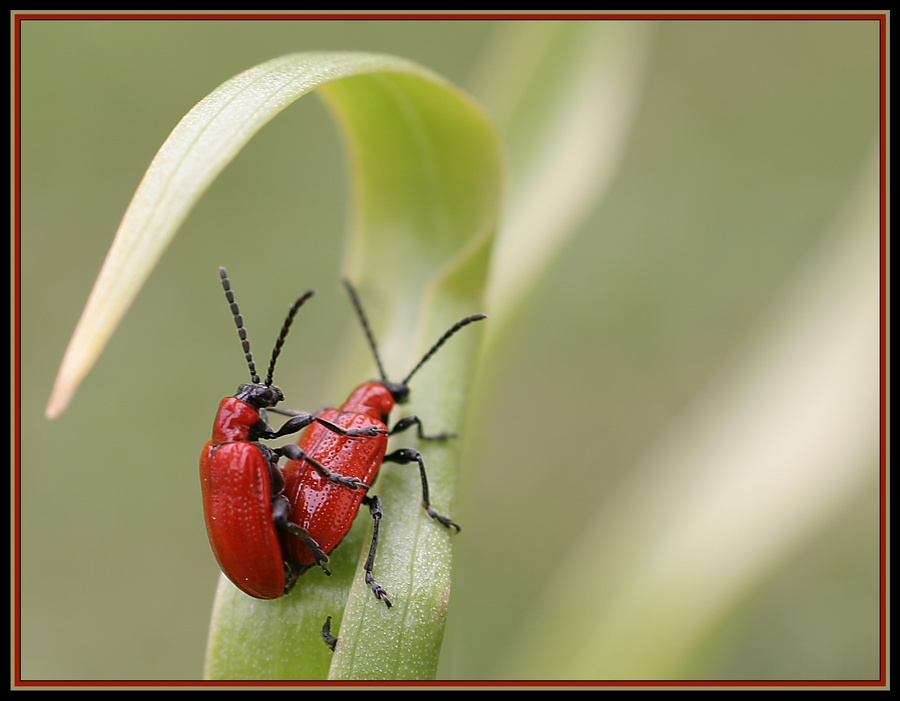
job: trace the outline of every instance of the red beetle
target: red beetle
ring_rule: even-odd
[[[290,459],[284,470],[284,494],[291,506],[289,520],[308,533],[324,554],[330,553],[345,537],[362,503],[368,506],[374,521],[373,535],[365,568],[365,577],[375,596],[390,608],[391,602],[385,590],[376,582],[372,573],[383,509],[379,497],[328,478],[321,471],[319,464],[327,464],[331,470],[348,479],[355,479],[367,487],[372,485],[383,462],[418,463],[422,488],[422,504],[428,515],[446,527],[460,530],[458,525],[431,508],[425,467],[422,456],[417,450],[406,448],[386,454],[388,436],[416,426],[420,439],[439,440],[451,437],[447,434],[427,436],[423,433],[421,421],[416,415],[403,418],[388,432],[387,421],[395,404],[405,402],[409,396],[409,381],[422,365],[455,333],[472,322],[485,318],[483,314],[466,317],[447,330],[405,378],[397,384],[387,380],[372,333],[355,290],[344,281],[376,360],[381,378],[360,385],[340,408],[323,410],[317,417],[328,423],[311,425],[299,442],[299,450],[295,452],[296,446],[285,446],[282,454]],[[319,563],[320,556],[309,544],[309,540],[282,536],[282,546],[287,558],[299,567],[299,573]],[[384,432],[365,440],[350,440],[329,428],[333,424],[357,433],[373,430]]]
[[[281,536],[288,542],[296,538],[327,573],[328,556],[305,529],[289,520],[291,506],[283,491],[284,481],[278,461],[283,449],[273,449],[259,442],[297,432],[314,423],[349,440],[361,437],[373,437],[386,432],[374,429],[361,431],[347,430],[324,419],[300,412],[289,412],[292,417],[277,432],[268,425],[265,413],[284,398],[280,389],[272,384],[275,364],[297,311],[315,292],[309,291],[296,300],[289,312],[274,346],[265,382],[261,383],[254,364],[247,335],[224,268],[220,268],[220,276],[244,350],[252,382],[240,386],[236,395],[222,399],[213,427],[212,440],[207,443],[200,460],[200,474],[207,530],[211,546],[221,569],[236,586],[250,596],[262,599],[278,598],[291,590],[300,572],[305,571],[283,555]],[[317,468],[348,490],[365,489],[359,480],[333,475],[321,464]],[[305,457],[296,446],[290,446],[292,456]]]

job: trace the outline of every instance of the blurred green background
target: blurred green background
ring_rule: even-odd
[[[666,21],[640,23],[645,42],[637,101],[614,176],[514,317],[492,344],[478,381],[456,520],[464,526],[455,542],[454,585],[441,676],[456,679],[612,678],[873,679],[879,675],[878,191],[879,27],[875,21]],[[190,216],[65,415],[51,423],[43,414],[60,360],[129,199],[155,152],[184,112],[224,80],[266,59],[301,50],[383,51],[415,60],[492,103],[484,62],[498,32],[521,29],[512,22],[470,21],[25,21],[21,27],[21,658],[23,679],[195,679],[201,676],[212,597],[219,574],[205,537],[196,465],[220,398],[233,392],[246,373],[218,285],[216,266],[228,266],[252,337],[274,336],[290,298],[312,286],[320,292],[301,320],[278,380],[293,406],[309,409],[336,402],[329,389],[363,380],[329,376],[335,347],[359,334],[338,284],[349,200],[344,151],[334,123],[314,95],[302,100],[267,126],[223,173]]]

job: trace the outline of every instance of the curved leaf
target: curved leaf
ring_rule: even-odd
[[[379,74],[330,83],[320,91],[341,125],[349,145],[356,202],[344,269],[359,287],[372,321],[388,373],[399,378],[453,321],[480,309],[491,243],[500,201],[501,164],[495,135],[483,113],[469,99],[446,85],[405,74]],[[289,596],[268,603],[266,624],[247,614],[238,625],[218,626],[212,635],[206,673],[212,677],[259,677],[256,642],[261,638],[282,641],[305,639],[313,646],[296,656],[288,646],[273,652],[279,677],[349,679],[427,679],[435,677],[449,598],[452,535],[428,518],[421,509],[421,489],[416,467],[388,467],[376,485],[390,517],[383,520],[376,569],[378,581],[387,589],[395,606],[389,610],[374,598],[364,579],[360,556],[355,576],[347,558],[366,554],[372,530],[366,509],[335,555],[332,578],[317,571],[308,572]],[[452,351],[441,351],[416,376],[412,402],[404,410],[425,417],[436,430],[457,431],[461,423],[465,386],[479,334],[466,332],[452,339]],[[458,441],[427,445],[428,480],[435,507],[451,515]],[[339,641],[330,671],[323,663],[327,650],[318,635],[327,616],[332,616]],[[224,580],[220,583],[218,612],[228,615],[247,599]],[[359,350],[371,372],[371,360],[361,334]]]
[[[256,132],[290,104],[316,88],[340,79],[381,72],[407,74],[419,81],[441,85],[449,95],[453,90],[434,74],[413,63],[393,56],[353,53],[307,53],[289,55],[263,63],[227,81],[199,103],[177,125],[154,158],[127,209],[66,352],[45,414],[56,418],[66,407],[83,379],[90,370],[164,250],[200,196]]]
[[[489,119],[473,100],[426,69],[396,57],[356,53],[293,54],[261,64],[229,80],[200,102],[181,120],[153,160],[127,210],[64,359],[47,412],[52,417],[63,411],[181,223],[208,186],[259,128],[300,97],[318,88],[339,122],[347,140],[356,197],[344,273],[358,285],[372,319],[386,367],[400,375],[455,319],[481,310],[490,249],[500,207],[502,167],[497,136]],[[319,570],[306,574],[292,594],[277,601],[256,601],[242,594],[222,577],[214,610],[206,667],[207,676],[215,678],[325,678],[332,656],[319,637],[325,617],[333,616],[341,637],[331,674],[336,678],[430,678],[436,671],[450,584],[450,534],[422,511],[418,469],[399,467],[377,485],[392,518],[386,519],[376,568],[395,605],[391,610],[376,601],[360,576],[355,586],[352,562],[367,551],[372,521],[361,518],[333,557],[334,576],[326,579]],[[417,374],[413,393],[423,399],[409,407],[446,432],[460,427],[466,384],[480,334],[476,328],[458,336]],[[452,514],[456,441],[428,448],[429,481],[435,507]],[[360,336],[360,356],[369,352]],[[341,614],[349,592],[349,610]]]

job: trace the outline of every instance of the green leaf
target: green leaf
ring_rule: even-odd
[[[490,142],[488,153],[468,153],[487,160],[486,169],[467,182],[447,182],[458,191],[442,193],[449,206],[494,179],[490,193],[484,193],[464,209],[474,211],[499,194],[497,143],[491,126],[473,103],[440,78],[416,64],[393,56],[353,53],[306,53],[290,55],[263,63],[227,81],[196,105],[179,123],[154,158],[127,209],[66,352],[45,414],[52,418],[63,412],[172,238],[204,191],[256,132],[289,105],[312,90],[356,75],[355,90],[371,91],[373,83],[401,95],[404,91],[421,92],[424,108],[432,111],[424,124],[411,114],[409,127],[427,130],[443,99],[458,104],[460,113],[471,112],[472,116],[462,122],[454,143],[467,140],[474,148]],[[415,146],[405,153],[394,155],[389,150],[373,151],[371,155],[385,158],[379,163],[363,163],[366,173],[354,173],[357,182],[384,177],[381,169],[396,173],[409,166],[405,159],[429,154],[414,152]],[[394,215],[389,211],[397,203],[381,202],[381,210],[364,198],[354,226],[356,239],[349,244],[358,246],[365,231],[392,233],[391,225],[372,226],[364,220],[366,216]],[[403,198],[410,211],[393,213],[406,219],[409,225],[395,234],[409,237],[412,225],[436,223],[437,211],[431,221],[413,213],[429,206],[427,201],[414,201],[414,193],[396,192],[390,199]],[[407,127],[390,121],[390,115],[372,115],[373,123],[382,125],[374,132],[347,135],[349,139],[392,138],[390,132]],[[407,184],[420,177],[434,179],[436,162],[408,170]],[[481,129],[480,139],[466,139],[465,129]],[[395,117],[404,117],[402,99],[397,102]],[[483,242],[489,237],[482,229],[473,238]],[[467,165],[458,165],[455,177],[467,172]],[[450,109],[442,119],[452,120],[457,110]],[[446,249],[432,248],[431,261]],[[369,266],[384,262],[383,257],[369,259]],[[392,241],[390,245],[405,249],[404,242]],[[428,236],[430,232],[420,228],[415,235]],[[418,272],[420,285],[426,274]],[[376,187],[364,187],[374,195]],[[348,272],[360,273],[360,265]],[[452,126],[445,121],[438,129]],[[495,211],[485,219],[497,218]],[[446,230],[433,235],[447,236]],[[364,99],[359,108],[367,109]],[[362,151],[356,143],[352,149]]]
[[[343,273],[360,288],[388,373],[399,379],[446,328],[463,316],[482,310],[490,252],[500,208],[503,172],[498,138],[490,120],[474,100],[426,69],[396,57],[356,53],[293,54],[261,64],[226,82],[194,107],[176,127],[153,160],[129,206],[64,359],[47,413],[54,417],[64,409],[176,231],[204,191],[258,129],[301,96],[317,89],[336,117],[348,145],[354,199]],[[389,610],[375,599],[351,563],[367,553],[371,523],[366,510],[333,556],[333,578],[317,570],[306,573],[290,596],[276,601],[254,601],[221,579],[212,622],[205,674],[212,678],[308,678],[421,679],[435,676],[449,594],[452,534],[423,513],[418,468],[395,466],[376,484],[390,516],[384,522],[375,573],[395,605]],[[430,431],[459,431],[467,386],[480,336],[480,324],[459,334],[416,375],[408,411],[425,417]],[[452,516],[458,439],[427,448],[428,477],[434,507]],[[320,639],[321,626],[330,614],[341,638],[329,672],[331,654]],[[361,334],[360,357],[369,352]]]

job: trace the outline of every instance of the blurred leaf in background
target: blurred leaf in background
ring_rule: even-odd
[[[503,310],[503,265],[526,265],[523,307],[503,311],[512,321],[493,337],[468,428],[448,632],[439,677],[462,679],[548,678],[871,679],[879,675],[878,172],[880,24],[874,20],[782,21],[676,21],[654,22],[403,22],[29,21],[21,32],[21,284],[22,432],[22,676],[37,679],[192,679],[200,676],[217,569],[206,544],[194,467],[216,403],[242,371],[210,270],[236,259],[255,285],[242,292],[242,307],[258,329],[277,329],[284,300],[311,286],[321,290],[315,311],[302,320],[303,361],[281,369],[280,387],[308,407],[332,404],[330,362],[343,337],[354,348],[358,331],[337,289],[348,187],[336,131],[316,101],[303,101],[262,130],[199,202],[66,415],[49,424],[42,415],[60,357],[126,204],[147,164],[175,122],[208,90],[251,65],[298,50],[380,51],[409,58],[476,92],[503,128],[513,174],[507,225],[532,228],[532,241],[495,262],[491,302]],[[280,238],[300,231],[308,243],[284,251]],[[595,91],[569,89],[593,74]]]
[[[459,635],[447,676],[567,679],[877,679],[879,674],[879,194],[879,22],[735,22],[669,22],[651,25],[642,96],[617,178],[526,309],[525,330],[487,360],[503,364],[501,389],[491,384],[470,464],[476,536],[460,545],[456,585],[451,632]],[[488,573],[503,572],[502,586]]]

